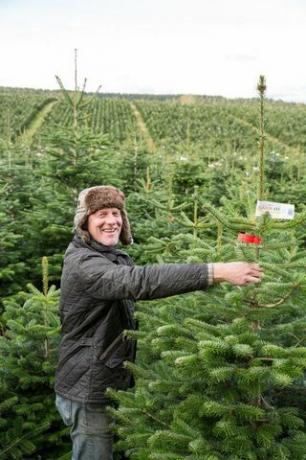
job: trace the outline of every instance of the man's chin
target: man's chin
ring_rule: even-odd
[[[102,237],[104,238],[99,238],[98,242],[106,246],[112,247],[117,245],[119,240],[119,238],[115,237],[116,238],[112,237],[108,238],[109,237]]]

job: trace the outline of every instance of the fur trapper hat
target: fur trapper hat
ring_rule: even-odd
[[[122,228],[119,238],[123,245],[128,245],[132,243],[132,238],[129,221],[125,207],[125,196],[123,192],[112,186],[95,186],[82,190],[79,195],[77,208],[74,219],[74,228],[78,235],[80,235],[83,240],[88,241],[90,237],[89,233],[86,227],[87,219],[89,215],[94,213],[98,210],[105,208],[116,208],[121,211],[122,221],[123,221]]]

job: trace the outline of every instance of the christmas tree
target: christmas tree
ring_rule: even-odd
[[[178,460],[182,459],[195,460],[301,460],[305,458],[306,439],[305,426],[305,403],[300,405],[306,366],[305,306],[306,278],[305,272],[306,260],[300,237],[306,221],[305,212],[286,222],[274,220],[267,214],[255,219],[255,200],[253,196],[253,209],[250,215],[250,200],[224,205],[222,212],[208,205],[202,205],[202,212],[213,217],[216,232],[215,243],[208,239],[204,244],[194,232],[195,226],[189,224],[192,234],[181,236],[181,255],[189,254],[189,261],[243,260],[260,263],[265,273],[263,281],[257,286],[234,287],[222,284],[206,291],[143,304],[137,314],[140,324],[140,332],[129,333],[139,339],[139,355],[137,364],[126,363],[136,377],[136,388],[129,392],[110,392],[120,403],[118,410],[113,412],[118,421],[119,447],[125,449],[132,460]],[[266,81],[261,76],[258,87],[260,98],[260,118],[258,200],[266,198],[264,187],[264,144],[263,107]]]
[[[43,258],[43,287],[42,292],[32,285],[28,285],[28,291],[21,292],[4,301],[5,310],[3,314],[3,320],[5,324],[5,332],[0,338],[1,361],[0,372],[0,390],[1,394],[0,417],[0,458],[28,459],[39,458],[49,459],[60,458],[64,451],[70,451],[70,446],[67,437],[67,430],[63,426],[54,404],[54,394],[53,389],[55,368],[58,348],[60,324],[58,312],[59,293],[54,286],[48,287],[48,260]]]

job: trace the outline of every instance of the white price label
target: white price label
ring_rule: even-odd
[[[257,201],[256,212],[255,216],[257,217],[261,216],[265,213],[269,212],[271,219],[277,219],[290,220],[294,218],[294,212],[295,212],[293,204],[281,203],[272,202],[268,201]]]

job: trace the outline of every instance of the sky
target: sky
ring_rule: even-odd
[[[186,94],[219,95],[232,98],[256,97],[256,85],[260,75],[265,75],[267,83],[267,97],[295,102],[306,102],[306,0],[0,0],[0,86],[58,89],[55,75],[59,75],[67,89],[74,89],[74,49],[78,49],[78,85],[82,86],[83,79],[87,78],[86,91],[94,91],[102,84],[101,92],[165,94]]]

